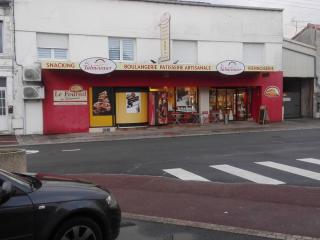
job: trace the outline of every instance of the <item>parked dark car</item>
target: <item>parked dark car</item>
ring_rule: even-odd
[[[110,240],[114,239],[118,236],[121,218],[121,212],[118,203],[111,193],[102,189],[95,185],[61,178],[52,178],[42,179],[27,175],[12,173],[0,170],[0,239],[49,240]]]

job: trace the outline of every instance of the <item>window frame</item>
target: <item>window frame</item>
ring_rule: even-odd
[[[68,49],[60,48],[49,48],[37,47],[37,59],[40,60],[55,60],[64,61],[68,61],[69,57],[69,53]],[[43,58],[39,57],[39,49],[50,49],[50,57],[48,58]],[[66,52],[66,58],[55,58],[55,51],[56,49],[65,50]]]
[[[127,62],[131,63],[136,61],[136,38],[132,38],[114,37],[109,37],[108,40],[108,55],[109,59],[115,62]],[[133,59],[131,60],[124,60],[124,54],[123,41],[125,40],[132,40],[133,42],[132,47],[133,45],[133,50],[132,48],[133,53],[132,55]],[[112,59],[110,55],[110,41],[111,39],[115,40],[119,40],[119,49],[120,51],[119,56],[119,60]]]

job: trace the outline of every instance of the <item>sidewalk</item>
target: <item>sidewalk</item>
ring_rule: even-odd
[[[112,191],[118,200],[125,217],[130,217],[141,220],[169,223],[194,227],[199,227],[214,230],[266,237],[278,239],[320,239],[320,189],[307,187],[262,185],[254,184],[232,184],[185,181],[162,177],[119,175],[71,175],[72,177],[93,182]]]
[[[48,144],[71,143],[97,141],[109,141],[134,139],[157,138],[170,137],[193,136],[236,133],[272,131],[294,130],[315,129],[320,129],[320,120],[306,119],[300,119],[296,120],[289,120],[279,123],[275,123],[263,125],[260,125],[255,122],[249,121],[228,122],[230,124],[216,123],[201,125],[199,124],[171,125],[155,127],[135,128],[117,129],[113,132],[97,133],[80,133],[66,134],[44,135],[34,135],[16,136],[18,141],[18,145],[23,146],[31,145]],[[13,146],[17,144],[12,144]]]

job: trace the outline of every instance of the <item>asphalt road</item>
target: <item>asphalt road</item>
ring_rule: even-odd
[[[320,186],[320,159],[320,130],[298,130],[294,131],[268,132],[186,137],[137,140],[127,140],[115,141],[31,146],[27,147],[30,151],[28,155],[28,171],[33,172],[46,172],[62,174],[71,173],[102,173],[125,174],[163,176],[183,178],[185,171],[188,179],[190,173],[210,181],[231,183],[248,182],[255,182],[261,175],[284,184],[306,186]],[[244,179],[242,170],[247,177],[251,174],[259,174],[259,176],[252,175],[252,179]],[[314,158],[314,163],[296,160]],[[171,175],[170,170],[174,169]],[[230,173],[231,170],[236,172]]]
[[[265,238],[246,235],[235,234],[231,233],[215,231],[206,230],[197,228],[185,227],[173,225],[140,221],[127,219],[123,219],[122,225],[118,239],[119,240],[171,240],[221,240],[267,240],[270,238]]]

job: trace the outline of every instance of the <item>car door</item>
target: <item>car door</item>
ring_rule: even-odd
[[[29,240],[33,239],[34,233],[34,216],[32,203],[26,193],[15,187],[17,193],[5,202],[1,203],[0,201],[0,240],[14,240]],[[0,174],[0,187],[5,179],[1,179],[1,175]],[[1,192],[0,194],[0,198],[1,200]]]

